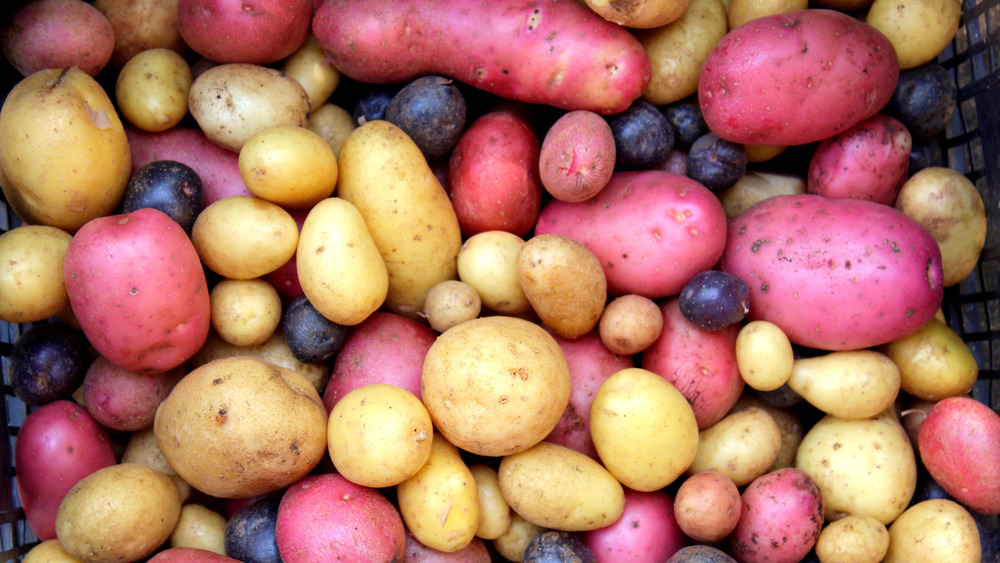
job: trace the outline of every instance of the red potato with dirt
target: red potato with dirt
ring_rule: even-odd
[[[0,46],[5,57],[24,77],[43,69],[76,67],[91,76],[96,76],[110,61],[114,50],[115,36],[111,22],[91,3],[80,0],[36,0],[29,2],[22,2],[5,21],[0,29]]]
[[[216,63],[236,63],[269,64],[281,60],[290,55],[303,44],[308,36],[312,6],[311,0],[179,0],[177,7],[178,30],[185,43],[198,54]]]
[[[599,529],[583,532],[581,539],[594,553],[597,563],[656,563],[665,561],[684,546],[688,541],[678,524],[673,509],[674,499],[664,491],[643,492],[626,489],[624,510],[620,518],[613,523]]]
[[[84,403],[91,416],[104,427],[113,430],[131,432],[151,427],[159,403],[167,397],[175,384],[187,373],[183,365],[163,373],[127,370],[116,365],[102,356],[98,356],[91,364],[86,373],[81,389]]]
[[[737,560],[747,563],[794,563],[802,560],[815,545],[824,523],[824,502],[819,488],[806,472],[793,468],[785,468],[765,474],[750,483],[742,495],[742,512],[738,523],[730,538],[732,553]]]
[[[545,134],[540,148],[539,161],[540,179],[545,190],[556,199],[571,202],[583,201],[592,198],[609,182],[614,171],[616,152],[613,133],[607,121],[596,113],[583,110],[569,111],[555,121]]]
[[[496,2],[459,1],[435,5],[415,0],[357,2],[350,0],[329,0],[318,7],[313,19],[311,31],[342,73],[362,82],[381,84],[405,82],[426,75],[444,75],[505,98],[570,110],[583,109],[606,115],[623,111],[643,94],[651,75],[651,64],[644,48],[626,29],[605,20],[585,6],[572,0],[532,3],[505,0]]]

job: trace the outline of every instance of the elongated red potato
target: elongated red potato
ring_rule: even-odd
[[[651,77],[651,64],[643,46],[627,30],[604,19],[575,0],[553,0],[542,2],[460,0],[432,3],[415,0],[331,0],[323,3],[314,14],[312,32],[340,72],[367,83],[397,83],[432,74],[445,75],[502,97],[572,110],[584,109],[603,114],[622,112],[643,93]]]

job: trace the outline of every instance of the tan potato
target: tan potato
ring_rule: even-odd
[[[784,152],[786,147],[778,145],[767,145],[745,144],[744,149],[748,163],[764,162],[772,159]]]
[[[526,450],[548,435],[560,419],[569,401],[570,385],[569,369],[560,347],[552,336],[539,325],[513,317],[493,316],[477,318],[455,326],[439,336],[427,352],[422,369],[421,396],[436,427],[451,443],[471,453],[488,456],[503,456]]]
[[[214,272],[226,278],[244,280],[262,277],[283,265],[295,255],[299,237],[298,226],[289,212],[274,204],[252,196],[240,195],[221,199],[207,206],[196,219],[191,234],[191,240],[203,263]]]
[[[296,261],[297,272],[302,290],[313,306],[325,317],[335,323],[352,326],[360,323],[383,305],[387,298],[389,287],[389,271],[360,211],[347,200],[334,197],[320,202],[310,210],[300,232]]]
[[[69,307],[69,300],[63,276],[63,262],[72,236],[61,229],[42,225],[22,225],[0,234],[0,320],[13,323],[26,323],[44,320]]]
[[[938,167],[929,167],[916,172],[901,187],[895,207],[925,227],[938,243],[941,250],[945,286],[955,285],[968,277],[978,262],[985,243],[987,224],[987,219],[983,200],[976,187],[968,178],[953,169]]]
[[[848,516],[827,525],[821,532],[815,546],[815,551],[821,562],[828,563],[841,562],[876,563],[882,561],[889,547],[890,535],[884,524],[869,516]]]
[[[421,544],[448,553],[462,549],[473,540],[479,521],[479,511],[476,485],[473,475],[461,457],[457,448],[438,432],[432,437],[432,448],[428,460],[415,475],[397,485],[397,495],[399,510],[406,527]]]
[[[889,527],[889,543],[886,555],[882,561],[886,563],[907,563],[917,561],[933,561],[937,563],[980,563],[982,555],[982,548],[976,521],[962,505],[947,499],[932,499],[920,502],[907,509]]]
[[[241,148],[238,159],[238,165],[241,177],[251,193],[260,198],[290,210],[308,210],[322,200],[331,196],[335,191],[338,172],[336,156],[328,143],[318,134],[305,127],[286,125],[278,125],[263,129],[252,136]]]
[[[792,373],[794,358],[793,350],[786,334],[776,325],[767,321],[759,320],[746,323],[739,331],[736,342],[736,359],[741,376],[749,387],[763,391],[772,391],[786,384]]]
[[[529,521],[546,528],[567,531],[584,531],[598,529],[615,522],[623,513],[625,501],[624,490],[616,478],[597,461],[582,453],[565,446],[543,441],[524,451],[506,456],[501,460],[498,471],[499,484],[504,497],[513,510]]]
[[[890,40],[898,56],[900,69],[909,69],[933,60],[949,45],[956,35],[962,16],[962,3],[954,0],[874,0],[870,6],[864,21],[881,32]]]
[[[180,515],[181,501],[173,479],[148,467],[136,464],[121,463],[99,469],[76,483],[65,496],[58,510],[55,523],[57,536],[64,549],[74,557],[88,563],[99,563],[137,561],[151,554],[168,539]]]
[[[235,346],[260,346],[269,340],[280,323],[282,310],[281,300],[276,290],[266,281],[258,278],[249,280],[233,280],[225,279],[217,283],[210,292],[211,316],[212,327],[223,340]]]
[[[115,87],[116,100],[123,117],[136,127],[145,131],[158,132],[171,128],[182,120],[188,113],[188,95],[193,79],[190,67],[182,55],[168,48],[155,48],[138,53],[124,65],[119,73]]]
[[[708,55],[728,31],[726,7],[722,0],[692,0],[683,14],[673,22],[657,28],[639,31],[636,35],[644,46],[652,63],[652,75],[643,97],[655,105],[662,105],[681,100],[696,93],[701,68]]]
[[[753,394],[745,392],[730,411],[730,414],[751,408],[758,408],[763,410],[771,416],[778,428],[781,435],[781,446],[774,462],[767,472],[789,467],[795,467],[797,451],[805,432],[802,421],[796,413],[786,408],[782,408],[767,404]]]
[[[472,285],[458,280],[445,280],[432,287],[425,299],[423,314],[432,328],[440,333],[460,323],[478,317],[481,311],[481,300],[477,291]]]
[[[99,82],[78,68],[41,70],[18,82],[9,92],[0,109],[0,173],[4,198],[10,207],[25,223],[50,225],[72,233],[91,219],[112,214],[122,200],[131,172],[131,155],[123,124],[112,102]]]
[[[595,328],[600,320],[607,298],[607,281],[600,261],[586,246],[568,237],[554,234],[544,234],[533,237],[524,244],[518,254],[517,261],[518,278],[529,302],[544,324],[560,337],[573,339],[588,333]]]
[[[329,144],[335,155],[339,157],[340,150],[344,142],[351,132],[356,128],[356,124],[351,113],[342,107],[331,103],[325,103],[311,113],[309,121],[308,128],[319,135]]]
[[[729,414],[713,425],[699,433],[697,452],[687,471],[690,474],[712,471],[722,474],[739,487],[746,485],[767,472],[777,458],[781,445],[781,433],[773,418],[761,408],[751,408]]]
[[[606,306],[601,316],[598,327],[599,335],[603,344],[615,354],[624,355],[636,354],[646,349],[659,337],[663,327],[663,315],[656,303],[647,297],[634,294],[618,296]]]
[[[279,70],[259,65],[242,63],[218,64],[197,75],[189,91],[189,111],[209,139],[224,148],[238,153],[245,142],[260,130],[277,125],[307,126],[310,106],[308,94],[298,81]]]
[[[183,506],[178,520],[169,538],[170,547],[183,547],[200,549],[213,552],[225,556],[225,535],[227,520],[223,515],[200,504],[190,503]]]
[[[411,477],[423,466],[431,454],[433,429],[430,416],[422,403],[413,393],[395,385],[383,384],[371,384],[354,389],[342,397],[331,410],[328,422],[328,438],[329,454],[338,473],[354,483],[369,487],[385,487],[394,486]]]
[[[806,181],[800,176],[784,173],[749,171],[736,181],[734,185],[729,187],[720,194],[719,198],[723,205],[727,218],[734,218],[756,203],[771,196],[786,194],[806,194]]]
[[[340,83],[341,75],[315,37],[310,34],[301,46],[283,61],[281,68],[284,72],[302,85],[308,96],[310,103],[310,110],[315,111],[323,105]]]
[[[493,541],[493,546],[502,557],[515,563],[521,563],[524,559],[524,553],[531,540],[546,529],[528,521],[515,512],[511,512],[511,524],[504,533]]]
[[[643,0],[624,2],[609,0],[586,0],[586,4],[595,12],[605,19],[625,27],[637,29],[647,29],[660,27],[674,21],[681,16],[690,4],[690,0]]]
[[[825,413],[842,418],[862,419],[875,416],[889,408],[894,402],[899,393],[901,379],[900,370],[889,356],[873,350],[853,350],[832,352],[821,356],[801,358],[794,361],[788,386],[810,403]]]
[[[742,501],[739,490],[732,480],[718,472],[710,470],[703,472],[695,473],[686,478],[677,490],[674,500],[674,511],[677,522],[684,534],[698,542],[713,542],[722,540],[734,530],[739,520],[742,509]]]
[[[508,528],[511,522],[511,510],[509,504],[503,496],[497,471],[488,465],[479,463],[468,466],[475,480],[479,510],[479,521],[475,536],[485,540],[493,540],[501,536]]]
[[[253,357],[236,356],[213,361],[189,372],[173,389],[157,410],[154,425],[156,441],[167,460],[182,478],[201,492],[221,498],[248,498],[283,488],[309,473],[322,459],[327,449],[327,414],[320,397],[310,382],[296,372]]]
[[[62,546],[58,539],[53,538],[41,542],[33,547],[27,552],[22,560],[22,563],[80,563],[81,560],[74,557],[67,552]]]
[[[462,245],[457,257],[457,268],[459,279],[475,288],[480,297],[482,306],[489,310],[502,315],[520,316],[531,312],[531,306],[517,276],[517,256],[525,241],[516,235],[505,231],[487,231],[470,236]]]
[[[969,393],[978,378],[978,365],[975,357],[961,336],[940,320],[932,318],[926,325],[910,335],[889,343],[879,348],[899,367],[901,378],[900,386],[903,391],[922,399],[933,401]]]
[[[601,460],[610,472],[626,487],[640,491],[650,491],[664,488],[686,471],[694,459],[698,448],[698,428],[694,413],[687,399],[671,384],[658,374],[639,368],[627,368],[613,374],[602,383],[594,397],[590,412],[590,427],[595,447]]]
[[[115,42],[110,63],[116,68],[120,68],[135,55],[148,49],[159,48],[168,48],[183,54],[189,50],[178,30],[177,0],[95,0],[94,7],[108,19],[112,26]]]
[[[730,0],[727,12],[729,29],[732,29],[749,21],[762,17],[805,9],[808,7],[808,0]]]

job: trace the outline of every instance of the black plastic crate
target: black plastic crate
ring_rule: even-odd
[[[954,41],[939,57],[939,62],[952,73],[958,86],[959,105],[951,123],[940,139],[948,166],[966,175],[977,187],[985,203],[989,223],[985,247],[978,266],[962,283],[946,289],[943,307],[949,326],[963,337],[978,361],[979,379],[972,391],[973,397],[1000,412],[1000,0],[964,0],[963,20]],[[8,358],[13,341],[30,326],[0,322],[0,370],[3,399],[0,403],[0,419],[5,423],[6,439],[0,442],[0,553],[0,563],[18,561],[39,541],[26,524],[15,489],[16,470],[13,466],[12,453],[17,431],[31,409],[12,394],[8,376]],[[9,209],[4,199],[0,196],[0,233],[18,226],[21,222]],[[2,75],[4,95],[21,78],[3,60]],[[9,14],[12,5],[2,11]]]

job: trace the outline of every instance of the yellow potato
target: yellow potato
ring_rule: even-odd
[[[524,451],[506,456],[499,462],[498,477],[501,491],[512,509],[526,519],[545,528],[567,531],[585,531],[601,528],[615,522],[623,513],[625,500],[623,487],[616,478],[598,462],[584,454],[565,446],[543,441]]]
[[[805,432],[802,421],[798,415],[789,409],[777,407],[763,402],[756,394],[744,393],[729,412],[729,414],[752,408],[758,408],[763,410],[771,416],[778,428],[781,436],[781,444],[776,459],[768,471],[769,472],[788,467],[795,467],[797,451]]]
[[[210,292],[211,316],[211,323],[217,334],[225,341],[236,346],[259,346],[268,341],[273,335],[280,322],[282,309],[280,296],[270,283],[259,278],[250,280],[233,280],[225,279],[217,283]]]
[[[200,549],[213,552],[225,556],[225,535],[227,520],[223,515],[200,504],[190,503],[183,506],[178,520],[169,538],[170,547],[184,547]]]
[[[396,491],[400,513],[407,528],[420,543],[431,548],[450,553],[461,549],[471,542],[478,527],[479,517],[476,482],[469,468],[462,459],[457,448],[446,440],[440,433],[434,433],[432,440],[432,449],[426,464],[413,476],[397,485]]]
[[[283,61],[281,68],[284,72],[302,85],[308,96],[311,111],[317,110],[330,96],[336,89],[340,82],[341,73],[334,65],[315,37],[310,34],[301,46]]]
[[[81,560],[74,557],[65,550],[56,538],[43,541],[33,547],[27,552],[22,560],[22,563],[80,563]]]
[[[956,35],[962,16],[962,3],[955,0],[874,0],[871,4],[864,21],[884,34],[892,44],[898,56],[900,69],[909,69],[933,60],[949,45]]]
[[[736,360],[741,376],[748,386],[761,391],[771,391],[779,388],[786,383],[791,376],[794,359],[793,350],[786,334],[776,325],[767,321],[760,320],[747,323],[739,331],[736,342]]]
[[[364,220],[358,209],[347,200],[334,197],[320,202],[309,211],[301,230],[296,258],[296,265],[300,284],[305,295],[321,315],[338,324],[352,326],[360,323],[381,307],[386,300],[390,285],[389,272]]]
[[[438,332],[442,332],[462,322],[478,317],[481,311],[481,300],[477,291],[472,285],[458,280],[445,280],[433,286],[426,296],[423,313],[430,326]]]
[[[660,27],[674,21],[683,14],[690,4],[690,0],[635,0],[627,2],[608,0],[586,0],[586,4],[595,12],[605,19],[625,27],[637,29],[647,29]]]
[[[207,206],[199,215],[192,228],[191,239],[203,263],[214,272],[226,278],[244,280],[262,277],[285,264],[295,254],[299,236],[298,226],[289,212],[274,204],[252,196],[239,195],[221,199]]]
[[[357,126],[351,113],[342,107],[331,103],[325,103],[311,113],[309,121],[308,128],[319,135],[329,144],[335,155],[339,157],[340,149],[348,136]]]
[[[383,384],[371,384],[354,389],[342,397],[331,410],[328,422],[328,439],[329,453],[337,472],[354,483],[369,487],[387,487],[396,485],[412,476],[424,465],[431,453],[433,429],[430,416],[422,403],[413,393],[395,385]]]
[[[729,29],[732,29],[749,21],[762,17],[805,9],[808,7],[808,0],[730,0],[727,12]]]
[[[418,147],[400,128],[386,121],[377,120],[368,122],[352,131],[341,148],[338,160],[339,170],[338,192],[341,197],[355,205],[367,224],[370,234],[382,256],[389,275],[389,287],[385,303],[389,311],[415,319],[423,310],[423,302],[427,292],[438,282],[457,277],[456,260],[462,241],[457,216],[447,194]]]
[[[742,176],[735,183],[720,194],[719,198],[723,205],[727,218],[734,218],[756,203],[771,196],[786,194],[806,194],[806,181],[801,177],[793,174],[755,171],[749,171]]]
[[[768,145],[744,144],[744,150],[749,163],[764,162],[776,157],[784,151],[787,147],[778,145]]]
[[[58,509],[55,524],[57,537],[65,550],[74,557],[88,563],[105,563],[115,561],[137,561],[151,554],[168,539],[180,515],[181,503],[177,488],[169,477],[143,465],[121,463],[96,470],[76,483],[65,496]]]
[[[0,235],[0,320],[13,323],[24,323],[40,321],[55,315],[69,306],[69,300],[63,276],[63,262],[72,236],[61,229],[43,225],[21,225]]]
[[[927,324],[912,334],[889,343],[880,348],[899,368],[901,376],[901,390],[922,399],[935,401],[954,396],[963,395],[970,391],[978,378],[978,365],[976,359],[961,336],[940,320],[932,318]]]
[[[981,541],[976,521],[962,505],[947,499],[932,499],[920,502],[907,509],[889,527],[889,547],[883,562],[888,563],[909,563],[920,561],[939,563],[980,563],[982,554]]]
[[[547,436],[559,421],[569,401],[570,385],[569,368],[561,349],[553,337],[539,325],[514,317],[492,316],[478,318],[459,324],[440,335],[427,351],[422,370],[421,397],[436,427],[451,443],[471,453],[487,456],[503,456],[526,450]]]
[[[694,459],[687,470],[688,474],[715,471],[727,477],[738,487],[746,485],[769,470],[777,458],[782,442],[780,430],[772,417],[764,409],[751,408],[726,415],[723,419],[699,433],[698,448]]]
[[[511,521],[511,509],[503,495],[500,487],[498,473],[493,467],[480,463],[468,466],[475,480],[479,510],[479,521],[476,533],[477,537],[487,540],[493,540],[501,536],[509,528]]]
[[[517,255],[526,242],[516,235],[505,231],[486,231],[471,236],[462,245],[457,257],[457,268],[459,279],[475,288],[480,297],[482,306],[489,310],[502,315],[519,316],[531,312],[531,306],[517,276]]]
[[[810,403],[825,413],[842,418],[860,419],[875,416],[884,411],[892,405],[899,394],[901,378],[899,367],[887,356],[874,350],[834,351],[825,355],[798,359],[793,362],[791,377],[787,380],[788,386]]]
[[[636,354],[646,349],[660,336],[663,326],[663,315],[658,305],[650,298],[635,294],[619,295],[607,305],[602,313],[598,327],[599,335],[603,344],[615,354],[624,355]]]
[[[821,531],[815,546],[815,552],[822,563],[852,562],[861,563],[876,563],[882,561],[888,549],[890,540],[889,532],[881,522],[869,516],[848,516],[829,524]]]
[[[181,54],[168,48],[152,48],[136,54],[120,70],[115,87],[116,100],[123,117],[136,127],[145,131],[158,132],[171,128],[182,120],[188,113],[188,97],[193,78],[190,66]]]
[[[78,69],[43,69],[18,82],[9,92],[0,111],[0,184],[6,202],[25,223],[49,225],[73,233],[90,219],[112,214],[121,201],[131,174],[131,155],[122,122],[105,90],[93,77]]]
[[[291,210],[303,210],[311,208],[320,201],[331,196],[335,190],[338,170],[336,157],[330,145],[318,134],[304,127],[285,125],[278,125],[262,129],[248,139],[239,152],[238,165],[241,176],[251,193],[260,198]]]
[[[590,413],[590,429],[599,457],[609,471],[626,487],[640,491],[650,491],[660,489],[670,484],[687,469],[694,460],[698,447],[698,428],[694,413],[686,398],[671,384],[658,374],[639,368],[628,368],[615,373],[602,383],[594,397]]]

